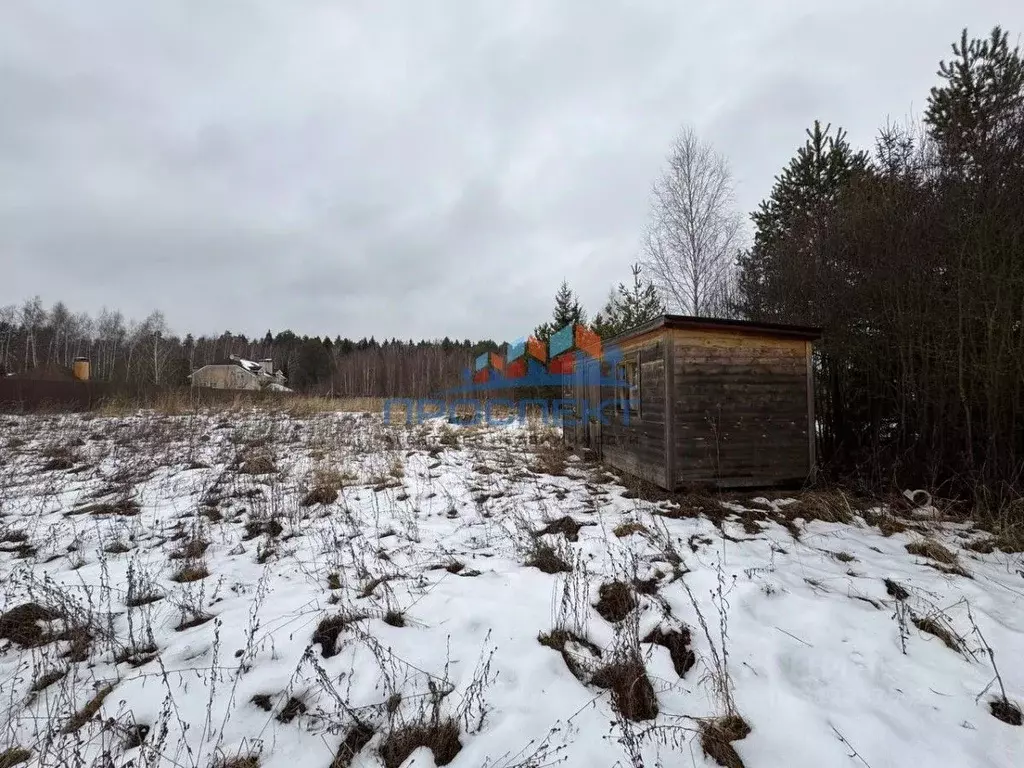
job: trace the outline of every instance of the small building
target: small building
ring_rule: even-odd
[[[804,482],[813,471],[815,460],[812,342],[821,337],[818,328],[665,315],[605,342],[599,376],[583,365],[565,378],[564,397],[572,402],[572,411],[563,417],[564,439],[572,447],[590,449],[607,465],[671,491],[697,487],[744,488],[789,486]]]
[[[196,370],[188,377],[193,387],[250,391],[266,390],[284,392],[291,392],[286,386],[284,374],[279,369],[275,369],[271,358],[256,362],[232,355],[227,359],[218,363],[204,366]]]

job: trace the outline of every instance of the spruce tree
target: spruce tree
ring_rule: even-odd
[[[998,164],[984,161],[1010,150],[1007,155],[1020,157],[1019,136],[1014,129],[1024,106],[1024,61],[1018,48],[1010,48],[1007,33],[997,26],[987,39],[969,39],[967,29],[963,30],[960,41],[952,46],[954,60],[940,62],[938,75],[945,82],[931,89],[925,120],[930,136],[937,144],[944,170],[959,177],[977,177],[982,163],[991,168]],[[1020,171],[1012,167],[1000,169],[1005,172]]]
[[[664,314],[664,305],[653,283],[641,277],[642,267],[639,263],[631,266],[633,281],[630,286],[620,283],[610,294],[604,309],[595,316],[593,330],[604,339],[611,338]]]
[[[807,292],[792,288],[817,267],[814,254],[815,234],[834,212],[841,192],[854,176],[868,168],[867,153],[851,149],[842,128],[831,134],[831,126],[815,121],[813,128],[807,130],[807,140],[776,180],[770,196],[751,217],[755,226],[754,246],[738,257],[738,312],[749,319],[807,321],[808,308],[801,303],[812,298]]]
[[[587,316],[578,298],[568,285],[567,281],[563,280],[559,289],[555,296],[555,305],[551,321],[543,323],[535,329],[534,336],[541,341],[547,342],[553,334],[567,325],[572,324],[586,325]]]

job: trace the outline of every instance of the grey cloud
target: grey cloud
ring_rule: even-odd
[[[158,307],[181,334],[292,328],[299,333],[390,336],[517,337],[545,317],[560,279],[569,279],[593,312],[636,255],[650,187],[676,130],[690,122],[731,161],[743,211],[757,205],[815,117],[846,126],[856,144],[869,145],[879,124],[922,105],[939,59],[965,24],[981,34],[995,23],[1024,32],[1024,11],[1011,1],[825,4],[808,0],[690,4],[662,0],[428,4],[394,0],[141,3],[117,0],[96,4],[10,0],[0,5],[0,305],[37,293],[92,312],[107,304],[139,317]]]

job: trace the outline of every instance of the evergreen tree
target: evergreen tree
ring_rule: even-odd
[[[293,384],[301,390],[308,391],[330,378],[332,359],[329,348],[318,339],[312,336],[303,342],[298,351],[297,367]]]
[[[620,282],[615,290],[610,291],[609,297],[604,309],[595,316],[592,328],[603,339],[609,339],[664,314],[664,306],[656,288],[652,282],[641,277],[642,267],[638,262],[631,267],[633,279],[632,285],[628,286]]]
[[[554,333],[570,324],[576,324],[585,325],[587,321],[587,316],[578,298],[568,285],[567,281],[563,280],[559,289],[555,296],[555,304],[551,321],[543,323],[536,328],[534,332],[535,337],[546,343]]]
[[[816,253],[817,233],[826,225],[836,208],[840,193],[854,176],[867,168],[868,160],[866,153],[851,148],[842,129],[830,135],[831,127],[815,122],[813,128],[807,130],[807,140],[776,180],[770,196],[751,217],[755,226],[754,244],[750,250],[738,257],[738,313],[751,319],[776,319],[808,322],[813,321],[814,310],[802,303],[813,300],[813,294],[800,289],[807,279],[813,279],[822,265]]]
[[[945,171],[960,177],[977,177],[981,165],[994,154],[1001,155],[1008,150],[1011,155],[1020,156],[1020,137],[1016,129],[1024,102],[1024,63],[1019,48],[1010,48],[1007,33],[997,26],[992,31],[988,39],[968,39],[967,29],[963,30],[961,40],[952,46],[954,60],[940,62],[939,77],[945,82],[931,89],[925,120],[931,137],[937,144]],[[1004,173],[1021,171],[1011,166],[1000,169]]]

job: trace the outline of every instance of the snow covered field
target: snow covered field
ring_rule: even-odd
[[[1012,725],[1024,695],[1024,562],[960,524],[935,521],[930,508],[883,514],[838,494],[690,497],[675,502],[642,500],[614,476],[562,454],[558,436],[527,425],[488,430],[462,426],[388,427],[369,414],[325,414],[303,419],[256,411],[243,414],[0,417],[0,766],[190,766],[352,768],[447,765],[471,768],[650,766],[1024,766],[1024,728]]]

